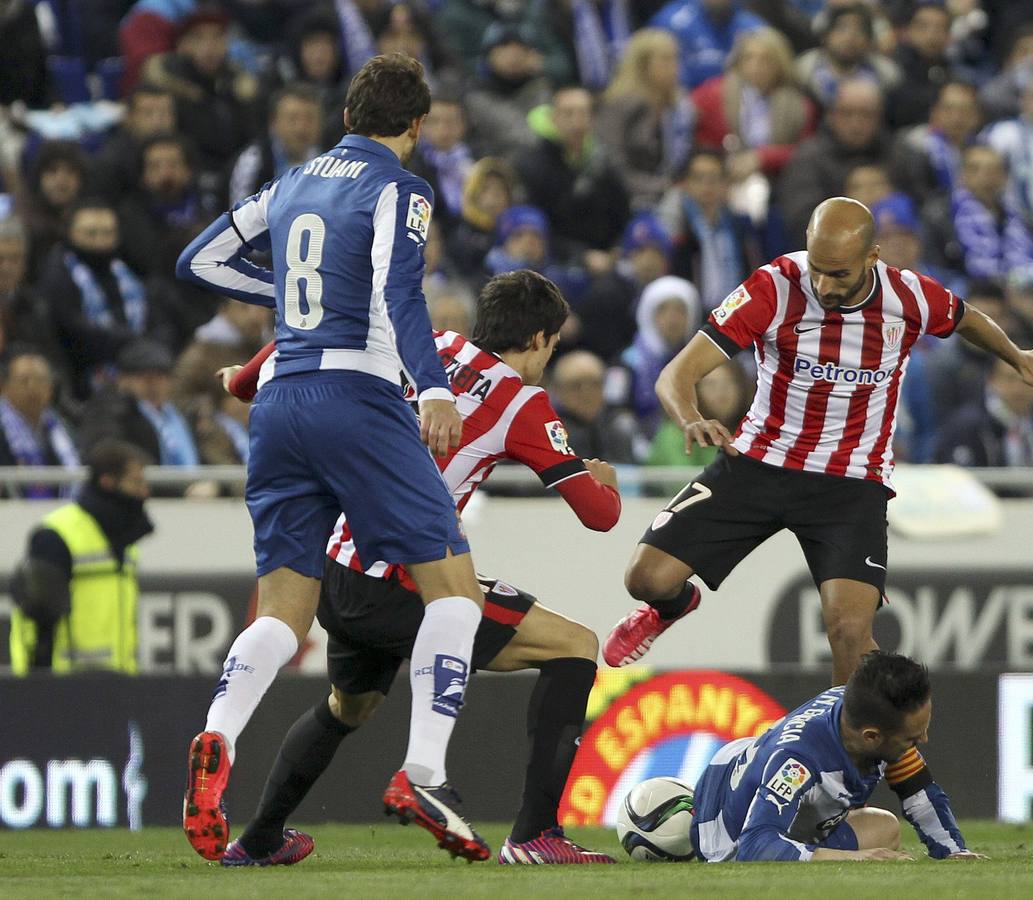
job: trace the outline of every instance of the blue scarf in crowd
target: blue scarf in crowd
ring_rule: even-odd
[[[662,138],[662,171],[672,176],[678,175],[684,167],[691,149],[695,124],[695,108],[687,95],[682,95],[675,104],[664,112],[661,120]]]
[[[1010,200],[1005,200],[1003,207],[1003,222],[999,222],[993,214],[966,189],[959,187],[952,193],[952,211],[956,236],[963,249],[965,271],[970,277],[981,278],[1005,277],[1016,271],[1033,272],[1033,236]]]
[[[194,439],[184,418],[172,403],[166,401],[159,409],[144,401],[137,401],[138,410],[148,419],[158,436],[160,453],[160,464],[172,466],[199,466],[199,457]]]
[[[728,209],[722,209],[715,225],[711,225],[695,201],[685,197],[682,205],[687,224],[695,235],[700,247],[700,271],[693,273],[704,311],[708,312],[720,304],[738,285],[743,279],[745,265],[735,231],[732,216]]]
[[[462,141],[449,150],[440,150],[425,142],[419,148],[422,155],[435,170],[442,200],[449,211],[457,216],[461,213],[463,186],[473,162],[469,147]]]
[[[65,264],[80,294],[83,313],[91,325],[98,328],[112,328],[116,324],[104,292],[98,283],[92,270],[72,252],[66,252],[64,256]],[[115,279],[122,302],[128,327],[136,334],[142,334],[146,326],[147,314],[146,295],[142,284],[125,263],[115,258],[110,265],[110,270]]]
[[[341,34],[342,46],[349,73],[353,75],[371,58],[378,54],[376,43],[365,19],[353,0],[334,0]]]
[[[929,161],[937,180],[937,184],[948,191],[952,191],[957,183],[961,160],[961,154],[940,132],[930,129],[926,132],[925,147]]]
[[[616,63],[620,58],[631,34],[630,20],[627,0],[612,0],[605,4],[598,4],[588,0],[572,0],[573,27],[574,31],[573,40],[580,83],[593,92],[604,90],[611,79]]]
[[[47,457],[43,442],[44,436],[48,440],[61,465],[65,467],[76,467],[81,463],[74,444],[59,417],[49,409],[43,412],[38,430],[33,428],[27,420],[5,399],[0,399],[0,427],[18,466],[47,466]],[[24,496],[31,498],[47,498],[56,496],[58,492],[52,486],[44,485],[27,485],[24,490]],[[61,495],[66,495],[64,488]]]

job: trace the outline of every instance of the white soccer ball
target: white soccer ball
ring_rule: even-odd
[[[625,798],[618,811],[616,828],[618,837],[624,849],[635,861],[685,861],[693,859],[694,855],[690,839],[693,803],[693,787],[673,778],[659,777],[646,780],[632,789]]]

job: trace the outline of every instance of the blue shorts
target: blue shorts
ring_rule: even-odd
[[[254,543],[258,576],[284,566],[307,576],[321,578],[329,536],[341,511],[346,514],[360,560],[367,566],[379,560],[391,563],[420,563],[470,551],[454,502],[429,451],[420,438],[417,420],[398,388],[383,379],[360,372],[338,371],[281,376],[262,386],[252,405],[250,417],[250,453],[245,498],[254,526]]]

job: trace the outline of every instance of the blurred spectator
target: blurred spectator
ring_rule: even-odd
[[[528,29],[500,23],[493,24],[484,34],[483,55],[476,79],[465,98],[470,128],[470,142],[477,156],[495,156],[512,157],[521,150],[535,144],[536,136],[526,120],[530,110],[549,101],[549,82],[542,74],[542,57]]]
[[[671,31],[679,41],[682,61],[681,74],[682,85],[690,89],[698,86],[709,78],[719,75],[724,68],[726,59],[739,35],[764,26],[764,21],[752,13],[742,9],[738,0],[671,0],[653,18],[649,24]]]
[[[193,413],[193,427],[201,463],[205,465],[247,465],[249,457],[249,437],[248,426],[250,405],[223,391],[216,401],[206,396]]]
[[[33,163],[32,172],[25,198],[23,218],[30,232],[30,253],[29,274],[30,282],[37,279],[52,248],[64,237],[68,224],[68,212],[83,192],[86,183],[87,157],[77,143],[62,141],[48,141],[39,146]]]
[[[435,200],[434,221],[448,234],[462,216],[463,188],[474,161],[469,146],[465,143],[466,127],[465,113],[458,96],[448,93],[436,93],[433,98],[430,109],[421,132],[421,140],[408,165],[409,170],[426,179],[434,192]]]
[[[574,75],[567,48],[563,43],[556,25],[556,15],[563,6],[558,3],[530,2],[524,0],[442,0],[438,17],[442,31],[453,51],[459,56],[468,72],[475,72],[482,63],[484,44],[492,27],[517,27],[536,48],[540,59],[538,70],[554,84],[568,84]]]
[[[1006,162],[1009,178],[1009,190],[1027,223],[1033,225],[1033,76],[1021,95],[1020,115],[1015,118],[993,124],[983,133],[982,139],[1000,153]]]
[[[112,131],[106,142],[92,160],[92,183],[96,191],[114,202],[118,201],[126,190],[137,184],[140,168],[140,153],[143,143],[154,136],[174,133],[176,129],[176,115],[173,95],[169,91],[146,84],[140,84],[128,99],[126,114],[117,128]]]
[[[913,5],[908,23],[901,32],[893,59],[901,74],[900,82],[889,92],[887,99],[887,115],[890,126],[895,129],[925,122],[945,83],[954,76],[948,53],[951,41],[951,13],[945,6],[935,2],[918,2]]]
[[[984,388],[994,357],[991,353],[963,340],[952,338],[938,345],[929,358],[929,372],[938,420],[945,421],[961,408],[981,401]],[[1026,347],[1033,338],[1028,324],[1006,305],[1004,293],[999,284],[985,280],[974,280],[969,286],[965,304],[974,306],[997,322],[1016,343]]]
[[[997,120],[1013,118],[1020,113],[1020,96],[1033,79],[1033,23],[1028,23],[1015,30],[1010,36],[1010,48],[1000,74],[983,86],[980,96],[987,120],[992,122]]]
[[[800,144],[783,171],[777,186],[777,198],[786,223],[790,244],[794,249],[804,247],[806,225],[815,207],[826,198],[841,195],[847,174],[859,164],[889,165],[890,143],[882,131],[882,95],[874,82],[854,79],[840,84],[836,98],[817,134]]]
[[[886,197],[894,191],[886,166],[862,164],[854,167],[848,174],[844,183],[843,195],[861,202],[870,209],[880,200]]]
[[[77,204],[70,215],[66,242],[53,248],[40,283],[40,291],[46,298],[69,368],[73,395],[82,400],[110,374],[110,365],[123,345],[154,328],[156,324],[143,283],[118,255],[120,240],[119,223],[115,212],[105,201],[85,199]]]
[[[698,145],[729,151],[729,172],[734,181],[741,181],[758,171],[772,178],[781,171],[797,144],[816,130],[817,109],[795,84],[792,49],[785,37],[773,29],[766,27],[741,35],[728,59],[727,72],[708,80],[692,93],[698,116],[695,138]]]
[[[432,328],[441,331],[454,331],[467,337],[472,333],[473,315],[473,299],[460,291],[433,291],[427,298]]]
[[[173,357],[163,345],[147,340],[139,340],[127,345],[118,355],[118,373],[115,383],[99,390],[84,405],[79,435],[81,448],[86,454],[104,438],[116,438],[134,445],[162,465],[179,466],[195,466],[199,464],[199,455],[194,437],[185,418],[171,401]]]
[[[130,94],[135,90],[143,66],[151,57],[174,50],[182,21],[197,8],[197,0],[136,0],[133,7],[121,22],[119,28],[119,46],[124,64],[122,87],[124,94]]]
[[[1006,278],[1016,270],[1033,271],[1033,233],[1006,192],[1007,174],[1002,156],[991,147],[976,145],[968,148],[963,155],[960,182],[949,198],[935,198],[922,210],[926,228],[926,253],[933,263],[975,278]]]
[[[376,41],[377,52],[384,54],[400,53],[419,60],[424,66],[428,81],[433,85],[440,74],[455,65],[429,13],[420,5],[394,0],[381,0],[369,17],[370,29]]]
[[[574,305],[561,333],[561,351],[564,344],[585,348],[609,363],[634,340],[636,329],[634,315],[635,304],[644,286],[670,272],[671,239],[658,218],[651,212],[641,212],[629,221],[621,240],[621,257],[613,270],[593,278],[584,294]]]
[[[593,134],[594,120],[592,97],[584,88],[573,86],[556,90],[550,106],[536,109],[529,120],[540,137],[534,146],[526,149],[517,158],[516,167],[530,203],[542,209],[548,217],[555,243],[555,258],[565,264],[583,265],[595,274],[613,267],[608,252],[617,242],[630,215],[628,200],[621,175]]]
[[[5,49],[0,56],[0,108],[21,100],[31,108],[45,108],[51,101],[46,64],[47,49],[39,27],[34,3],[17,0],[8,0],[0,5],[0,45]]]
[[[185,139],[173,134],[154,136],[146,141],[140,151],[141,169],[138,180],[119,207],[122,255],[132,268],[143,276],[155,274],[171,277],[179,254],[212,217],[213,210],[204,206],[196,188],[190,150]]]
[[[1011,274],[1006,284],[1006,299],[1008,307],[1015,315],[1028,322],[1033,324],[1033,272],[1020,270]]]
[[[3,343],[31,342],[53,360],[60,359],[62,354],[58,345],[53,326],[46,309],[46,300],[27,282],[28,260],[28,235],[22,223],[16,217],[0,218],[0,337],[0,356],[3,356]]]
[[[320,104],[322,126],[320,144],[327,146],[337,144],[343,132],[343,116],[348,78],[347,66],[343,56],[341,34],[337,17],[332,10],[319,6],[300,12],[288,22],[283,47],[274,62],[261,96],[270,96],[278,89],[288,84],[305,83],[316,91]]]
[[[549,391],[555,408],[566,426],[570,445],[582,458],[598,458],[614,464],[637,462],[635,448],[643,443],[634,418],[627,410],[607,405],[604,398],[605,366],[602,359],[588,351],[573,351],[559,358],[553,369]]]
[[[916,126],[898,133],[895,143],[894,170],[898,183],[920,202],[924,202],[937,193],[949,194],[954,190],[960,173],[962,153],[973,141],[980,127],[981,113],[975,88],[967,83],[951,81],[943,85],[930,111],[928,124]]]
[[[65,424],[53,408],[55,384],[54,373],[48,360],[38,349],[24,345],[11,349],[0,371],[0,466],[61,466],[73,468],[80,464],[78,453]],[[17,495],[33,498],[49,498],[57,496],[59,492],[55,487],[47,485],[28,485],[21,488]]]
[[[875,242],[880,246],[880,258],[889,266],[926,272],[926,268],[920,265],[922,250],[920,219],[916,207],[908,195],[894,191],[876,202],[870,207],[876,226]]]
[[[847,81],[866,80],[876,84],[882,93],[896,85],[901,77],[893,62],[876,51],[874,28],[871,10],[864,3],[849,3],[845,5],[830,6],[821,46],[802,55],[797,62],[798,79],[820,104],[827,108],[835,102],[840,85]]]
[[[667,30],[648,28],[636,32],[628,43],[616,74],[605,91],[599,112],[597,132],[608,149],[630,195],[633,208],[652,208],[684,165],[692,145],[693,109],[678,80],[678,44]]]
[[[230,174],[228,195],[230,207],[255,193],[264,184],[283,174],[287,170],[312,158],[319,153],[322,128],[319,95],[315,89],[304,83],[286,85],[276,92],[270,101],[268,131],[263,137],[247,146],[235,160]]]
[[[736,360],[729,360],[706,375],[696,385],[698,408],[704,419],[715,419],[721,423],[734,435],[751,403],[754,385],[744,369]],[[691,453],[686,453],[685,432],[674,422],[665,417],[657,430],[644,463],[653,466],[685,466],[702,467],[711,463],[720,451],[714,446],[702,447],[694,445]]]
[[[495,243],[495,229],[498,216],[513,203],[516,181],[515,175],[510,167],[500,159],[484,157],[472,166],[463,190],[461,219],[447,242],[447,252],[459,272],[473,284],[484,263],[484,259]]]
[[[936,454],[937,461],[953,463],[968,467],[1009,466],[1033,467],[1033,390],[1010,365],[994,357],[982,400],[961,407],[944,425]]]
[[[697,150],[692,155],[683,178],[666,194],[656,210],[673,242],[671,272],[692,281],[699,289],[704,315],[716,307],[762,262],[759,241],[749,219],[733,212],[728,206],[728,180],[722,155],[715,150]]]
[[[11,666],[15,675],[26,676],[30,670],[51,670],[55,675],[102,670],[136,674],[138,583],[136,573],[138,558],[136,542],[154,530],[143,505],[149,494],[144,469],[145,457],[135,448],[116,440],[99,444],[89,459],[89,479],[76,500],[48,513],[30,535],[26,557],[12,578],[11,591],[17,608],[12,612],[10,642]]]
[[[445,252],[445,239],[435,211],[429,226],[423,253],[424,263],[423,290],[428,299],[431,293],[443,291],[448,292],[458,287],[465,287],[465,283],[452,260]]]
[[[701,312],[698,291],[689,281],[673,276],[664,276],[646,286],[639,301],[636,313],[637,333],[632,344],[621,356],[621,364],[625,371],[614,373],[608,387],[608,396],[614,401],[632,408],[645,435],[652,438],[662,419],[662,411],[655,392],[655,384],[660,372],[686,344],[701,324]]]
[[[579,270],[558,265],[550,255],[550,230],[548,221],[543,211],[535,207],[527,205],[518,205],[505,210],[497,220],[497,244],[485,257],[486,274],[490,277],[502,273],[526,268],[543,274],[555,282],[563,293],[575,300],[584,291],[585,277]]]
[[[253,134],[258,83],[255,78],[227,57],[229,17],[218,9],[208,8],[198,10],[185,18],[179,31],[175,52],[149,57],[143,69],[143,79],[168,90],[175,97],[180,130],[190,138],[200,152],[201,191],[216,190],[224,169]]]
[[[267,308],[224,298],[215,317],[196,330],[191,341],[176,361],[173,373],[172,399],[182,410],[189,411],[195,408],[198,398],[209,397],[212,406],[218,406],[224,392],[220,380],[214,377],[215,371],[226,366],[244,364],[265,345],[272,323],[272,312]]]

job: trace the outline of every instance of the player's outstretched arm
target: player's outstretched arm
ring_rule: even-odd
[[[713,445],[721,448],[731,455],[737,455],[738,451],[732,444],[732,436],[726,427],[718,421],[704,419],[698,408],[696,385],[708,373],[727,361],[727,356],[714,342],[702,333],[697,333],[688,344],[661,372],[656,384],[657,396],[670,418],[680,426],[685,434],[686,452],[691,452],[694,444],[704,447]]]
[[[965,305],[963,316],[955,330],[971,343],[991,352],[1014,367],[1028,384],[1033,385],[1033,350],[1021,350],[1007,335],[1000,326],[984,313],[971,305]]]

